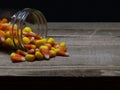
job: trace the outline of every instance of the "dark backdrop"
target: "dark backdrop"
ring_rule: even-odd
[[[83,0],[19,0],[13,1],[16,3],[14,3],[10,0],[7,1],[7,3],[9,4],[5,5],[6,8],[6,6],[13,9],[21,9],[26,7],[38,9],[43,12],[49,22],[114,22],[120,22],[120,7],[119,2],[118,2],[115,0]],[[4,4],[2,5],[4,6]]]

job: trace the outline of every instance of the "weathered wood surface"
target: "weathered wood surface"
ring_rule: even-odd
[[[5,50],[4,48],[0,48],[1,49],[0,54],[0,75],[3,76],[77,76],[83,76],[81,77],[90,76],[120,76],[120,23],[48,23],[48,37],[54,37],[58,42],[63,41],[67,43],[68,51],[70,53],[70,57],[60,57],[58,56],[47,61],[45,60],[41,61],[29,62],[16,63],[12,63],[9,56],[9,50]]]

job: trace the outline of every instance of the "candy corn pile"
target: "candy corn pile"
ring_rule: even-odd
[[[27,49],[27,51],[26,51],[19,49],[14,52],[11,53],[10,57],[12,62],[16,62],[31,61],[42,60],[46,59],[47,60],[53,57],[58,56],[69,56],[69,52],[68,54],[67,49],[65,42],[62,42],[56,43],[54,38],[48,38],[42,37],[39,35],[33,32],[31,28],[26,26],[27,27],[24,27],[22,31],[23,35],[22,36],[22,40],[24,44]],[[5,18],[4,17],[1,21],[0,19],[0,44],[6,47],[13,48],[14,46],[14,44],[12,38],[12,26],[9,21]],[[17,25],[14,28],[14,35],[18,35],[16,33]],[[14,39],[16,44],[18,43],[18,41],[16,38]]]

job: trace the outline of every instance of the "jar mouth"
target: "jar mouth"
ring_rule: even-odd
[[[11,17],[12,31],[12,37],[15,48],[19,49],[28,50],[25,48],[25,44],[23,42],[23,38],[22,40],[23,36],[22,37],[23,33],[23,31],[22,33],[23,28],[27,26],[31,28],[33,30],[31,31],[41,36],[42,37],[47,37],[47,21],[44,15],[39,10],[28,8],[26,8],[22,10],[17,12],[18,13],[16,13]],[[17,24],[17,31],[16,29],[17,36],[14,35],[14,29]],[[18,41],[18,43],[15,42],[15,39],[19,40]]]

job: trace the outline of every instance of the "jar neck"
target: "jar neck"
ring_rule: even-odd
[[[23,42],[22,37],[23,39],[22,35],[23,35],[22,29],[27,26],[30,26],[32,28],[32,32],[36,33],[37,34],[38,34],[43,37],[47,37],[47,22],[45,17],[40,11],[35,9],[26,8],[22,10],[17,12],[18,13],[16,13],[11,17],[12,31],[12,37],[15,48],[20,49],[26,50],[25,45]],[[17,36],[14,35],[14,29],[16,26],[17,24],[17,27],[16,32]],[[19,40],[18,41],[18,42],[16,45],[15,39]]]

